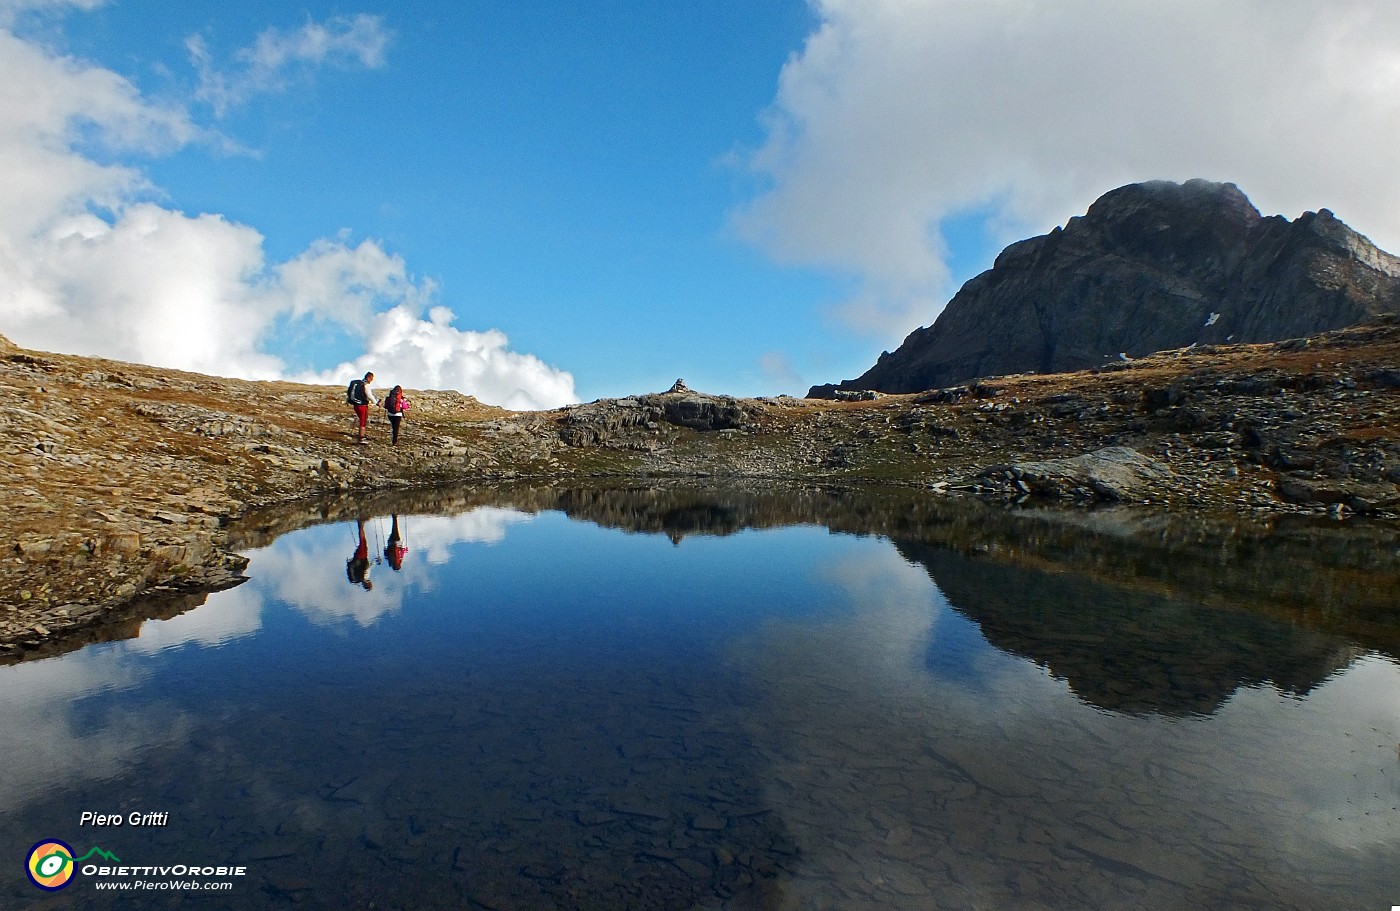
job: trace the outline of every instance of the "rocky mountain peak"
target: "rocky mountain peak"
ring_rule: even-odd
[[[1007,246],[991,269],[968,281],[931,326],[913,331],[895,352],[883,354],[875,366],[857,379],[811,389],[809,397],[829,397],[848,391],[915,392],[979,377],[1027,372],[1062,372],[1195,344],[1276,341],[1354,325],[1400,310],[1400,259],[1379,249],[1324,208],[1295,219],[1262,215],[1236,185],[1196,179],[1181,183],[1154,180],[1110,190],[1060,229]]]

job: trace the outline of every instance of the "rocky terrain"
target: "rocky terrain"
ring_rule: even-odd
[[[618,482],[644,488],[677,478],[786,480],[811,487],[900,486],[920,503],[972,495],[997,504],[1117,505],[1177,514],[1318,515],[1344,524],[1360,514],[1384,523],[1400,518],[1400,322],[1386,321],[1314,337],[1261,345],[1198,346],[1069,374],[1007,376],[917,393],[852,400],[740,399],[696,393],[678,382],[671,390],[535,413],[506,412],[451,392],[408,391],[414,405],[399,446],[391,448],[382,414],[376,415],[371,446],[357,446],[342,388],[231,380],[95,359],[28,351],[0,342],[1,500],[7,519],[0,570],[0,644],[11,661],[85,634],[121,636],[119,621],[138,598],[147,617],[159,602],[178,613],[191,594],[237,583],[243,563],[238,555],[271,505],[312,522],[329,498],[350,503],[374,490],[484,489],[510,481],[532,481],[560,489]]]
[[[1400,310],[1400,259],[1380,250],[1325,209],[1289,221],[1281,216],[1263,217],[1235,185],[1195,180],[1180,184],[1163,181],[1129,185],[1104,194],[1087,212],[1048,234],[1012,244],[997,257],[993,268],[967,282],[930,327],[918,329],[859,378],[812,389],[810,395],[830,397],[857,389],[904,393],[954,384],[979,377],[1029,371],[1051,373],[1095,367],[1111,361],[1192,345],[1278,341],[1358,324]]]

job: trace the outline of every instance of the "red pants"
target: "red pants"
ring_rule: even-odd
[[[369,408],[368,404],[357,404],[353,406],[358,419],[358,425],[361,436],[365,429],[368,420]]]

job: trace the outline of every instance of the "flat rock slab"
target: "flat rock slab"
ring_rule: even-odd
[[[1322,504],[1327,505],[1340,504],[1360,513],[1370,513],[1400,505],[1400,485],[1387,482],[1366,482],[1349,479],[1308,480],[1296,478],[1281,478],[1277,486],[1278,496],[1285,502],[1304,505]]]
[[[1128,447],[1114,446],[1072,457],[1050,460],[1021,462],[989,469],[980,476],[982,489],[1014,496],[1039,496],[1062,499],[1117,501],[1150,498],[1161,488],[1175,482],[1175,474],[1163,464]]]

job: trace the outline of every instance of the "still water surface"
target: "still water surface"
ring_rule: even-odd
[[[349,517],[288,533],[250,551],[249,581],[171,619],[146,621],[138,636],[0,670],[0,840],[12,862],[0,884],[0,906],[22,908],[301,908],[1384,909],[1400,902],[1400,677],[1395,617],[1350,602],[1396,576],[1395,541],[1382,535],[1292,585],[1286,573],[1326,549],[1314,543],[1258,561],[1261,543],[1231,548],[1199,536],[1172,560],[1058,524],[1052,534],[977,514],[910,519],[902,507],[844,500],[826,522],[729,499],[699,493],[664,502],[596,492],[571,512],[501,501],[433,515],[389,516],[394,504],[363,505],[368,587],[357,583],[358,523]],[[63,839],[79,854],[97,846],[129,865],[244,865],[230,892],[99,892],[90,874],[51,894],[29,884],[19,859],[45,838]],[[165,826],[79,826],[83,813],[168,812]],[[1315,592],[1287,605],[1277,586]],[[1213,574],[1192,568],[1228,550]]]

